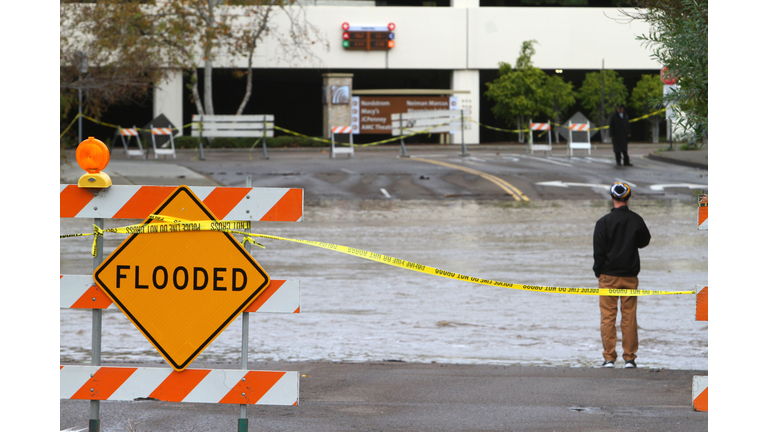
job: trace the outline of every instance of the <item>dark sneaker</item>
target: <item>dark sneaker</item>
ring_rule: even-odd
[[[625,163],[624,166],[628,166],[630,167],[634,166],[633,164],[629,163]]]
[[[625,362],[624,368],[637,368],[637,367],[634,360],[630,360]]]
[[[604,361],[602,365],[603,368],[614,368],[614,361]]]

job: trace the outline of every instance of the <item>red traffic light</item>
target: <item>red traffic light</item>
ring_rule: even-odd
[[[395,28],[395,24],[393,23],[389,23],[388,25],[388,29],[391,31],[393,31]]]
[[[345,31],[342,36],[342,37],[344,40],[348,40],[350,38],[350,34],[349,33]]]
[[[350,26],[349,23],[345,22],[342,25],[342,29],[345,31],[349,29]]]

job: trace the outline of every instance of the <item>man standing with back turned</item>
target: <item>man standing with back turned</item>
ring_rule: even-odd
[[[628,142],[630,135],[630,128],[628,116],[624,110],[624,106],[619,104],[609,120],[609,132],[611,137],[613,150],[615,155],[617,166],[621,166],[621,160],[623,154],[623,162],[624,166],[633,166],[630,162],[628,152]]]
[[[610,213],[599,219],[595,226],[593,241],[594,253],[594,263],[593,268],[595,275],[599,280],[599,288],[637,290],[640,267],[639,249],[649,245],[651,235],[642,217],[628,208],[628,201],[631,195],[631,188],[626,183],[615,183],[610,189],[613,206]],[[625,368],[636,368],[635,360],[638,347],[637,322],[636,316],[637,296],[600,296],[599,302],[601,314],[601,334],[603,347],[604,367],[613,368],[617,357],[615,348],[617,340],[616,321],[620,301],[623,358],[625,362]]]

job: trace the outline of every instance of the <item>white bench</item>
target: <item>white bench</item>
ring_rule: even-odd
[[[200,155],[200,159],[203,159],[202,138],[219,138],[223,137],[246,138],[262,138],[264,158],[268,159],[266,142],[266,138],[270,138],[274,136],[274,115],[193,115],[192,132],[192,136],[198,136],[200,139],[199,145]]]

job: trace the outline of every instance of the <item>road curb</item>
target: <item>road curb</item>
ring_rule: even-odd
[[[708,166],[707,164],[690,161],[674,158],[669,158],[661,156],[651,153],[649,153],[648,157],[649,159],[673,164],[691,167],[703,169],[708,171]]]

